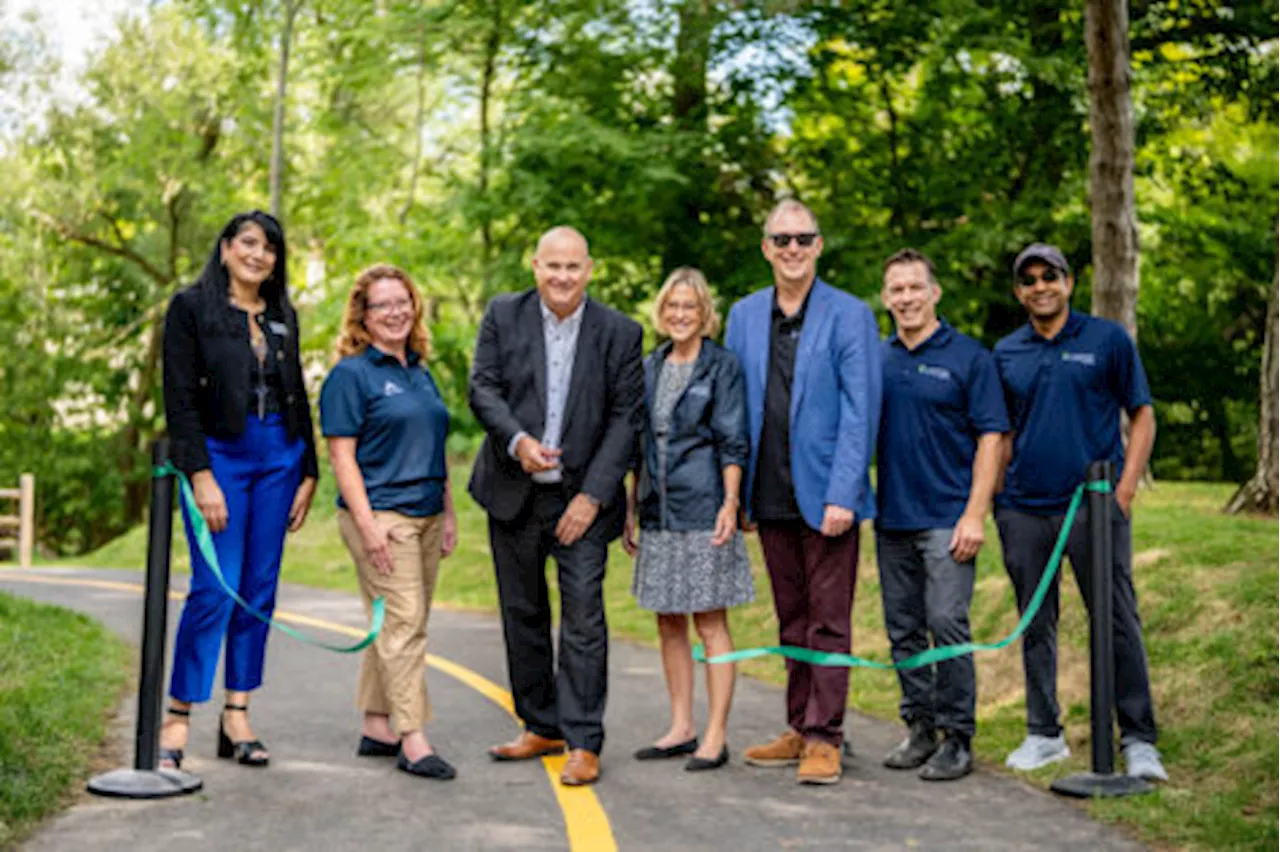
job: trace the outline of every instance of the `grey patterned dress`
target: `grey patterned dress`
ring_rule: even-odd
[[[641,608],[665,614],[706,612],[723,609],[752,601],[754,596],[750,566],[743,535],[737,530],[730,541],[720,546],[713,545],[714,530],[673,531],[658,529],[640,530],[639,548],[634,571],[632,592]],[[656,383],[652,415],[659,470],[647,472],[661,500],[665,501],[667,444],[666,436],[675,406],[691,377],[695,363],[675,364],[668,359],[663,365]]]

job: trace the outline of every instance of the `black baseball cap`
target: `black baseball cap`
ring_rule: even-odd
[[[1057,247],[1050,244],[1040,243],[1032,243],[1024,248],[1017,256],[1013,265],[1013,274],[1015,278],[1020,275],[1024,267],[1029,263],[1037,260],[1070,274],[1071,268],[1062,251]]]

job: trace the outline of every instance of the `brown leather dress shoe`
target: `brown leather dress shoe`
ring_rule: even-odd
[[[547,755],[563,753],[565,746],[565,740],[546,738],[526,730],[511,742],[490,747],[488,751],[491,758],[496,761],[516,761],[533,759]]]
[[[809,740],[804,743],[804,750],[797,773],[797,781],[802,784],[815,784],[826,785],[838,783],[842,774],[842,766],[840,760],[840,747],[818,740]]]
[[[795,730],[788,730],[768,743],[749,747],[744,754],[744,759],[747,764],[762,767],[790,766],[800,763],[804,750],[804,738]]]
[[[567,786],[581,786],[594,783],[600,776],[599,756],[585,749],[572,749],[560,776],[561,783]]]

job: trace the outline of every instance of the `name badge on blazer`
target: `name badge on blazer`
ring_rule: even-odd
[[[267,325],[270,331],[274,334],[281,337],[288,337],[288,328],[286,324],[276,321],[268,321]]]
[[[709,386],[704,384],[697,384],[689,387],[686,392],[689,397],[706,397],[710,395],[711,390]]]

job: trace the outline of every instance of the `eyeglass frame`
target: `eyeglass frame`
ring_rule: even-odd
[[[414,312],[414,302],[412,298],[404,298],[400,299],[388,300],[377,302],[365,302],[365,314],[375,313],[384,315],[393,312],[398,309]]]
[[[775,248],[785,249],[794,241],[799,248],[810,248],[822,235],[820,231],[810,231],[808,232],[786,233],[769,233],[767,237]]]

